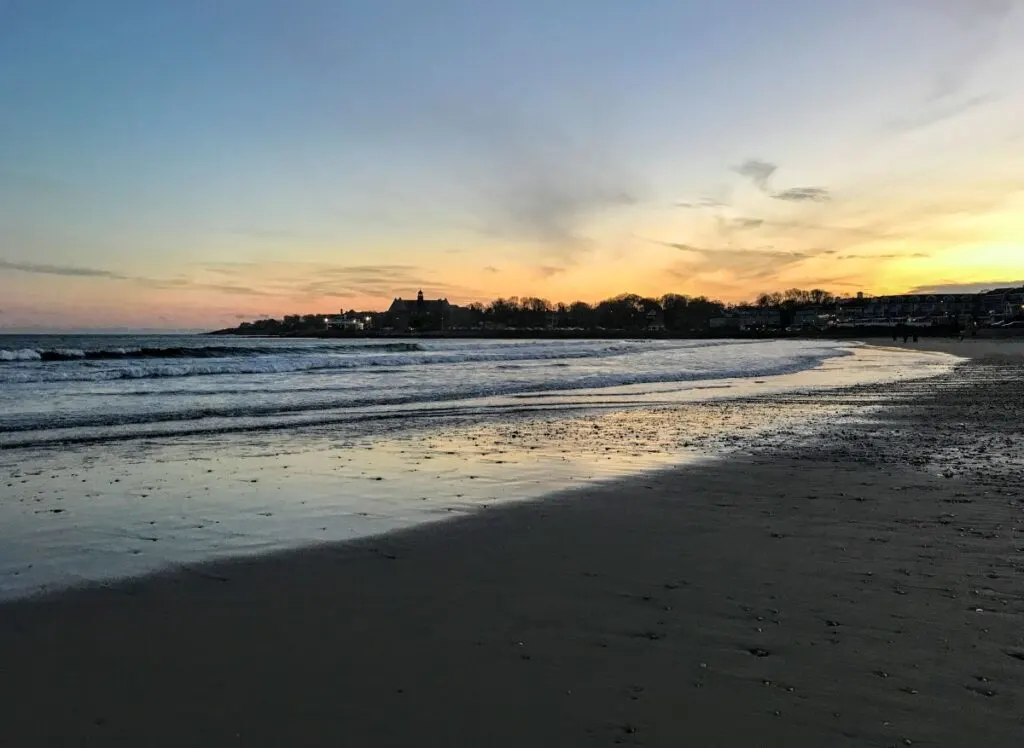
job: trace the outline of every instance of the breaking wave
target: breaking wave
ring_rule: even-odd
[[[316,348],[307,347],[263,346],[220,346],[126,347],[91,349],[59,348],[9,350],[0,348],[0,362],[106,360],[212,358],[240,358],[271,355],[298,355],[328,351],[341,353],[348,352],[412,352],[424,350],[420,344],[411,342],[375,344],[343,344],[320,346]]]
[[[352,370],[417,367],[447,364],[597,359],[618,356],[640,350],[636,344],[603,345],[576,349],[550,345],[530,346],[498,346],[428,351],[416,343],[396,343],[345,349],[341,347],[293,350],[287,349],[268,350],[206,347],[202,348],[135,349],[120,353],[114,350],[88,351],[57,349],[42,352],[17,351],[21,358],[4,360],[53,362],[60,361],[113,361],[110,365],[20,368],[9,371],[0,370],[0,380],[13,383],[95,381],[226,375],[282,374],[334,370]],[[169,364],[165,359],[181,359]]]
[[[395,418],[394,406],[433,405],[490,397],[535,398],[557,393],[570,398],[578,391],[627,386],[774,376],[798,372],[815,366],[830,358],[850,355],[848,351],[836,350],[765,361],[753,368],[711,371],[695,369],[654,372],[624,372],[549,379],[539,382],[490,381],[468,386],[439,386],[406,393],[363,393],[362,397],[332,397],[331,391],[320,389],[320,398],[290,403],[277,401],[204,407],[192,402],[186,409],[169,411],[108,412],[100,414],[67,415],[42,430],[38,422],[7,422],[7,437],[0,437],[0,448],[82,443],[130,438],[273,430],[295,426],[327,425],[356,419],[363,420]],[[414,411],[399,411],[411,416]]]

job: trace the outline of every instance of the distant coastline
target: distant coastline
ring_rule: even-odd
[[[998,329],[1014,338],[1016,328],[1024,328],[1024,287],[999,289],[977,294],[914,294],[886,297],[838,296],[821,289],[791,289],[782,293],[762,294],[755,303],[732,305],[703,297],[668,294],[658,298],[624,294],[591,305],[582,301],[554,304],[544,299],[514,297],[460,306],[443,299],[427,299],[421,290],[414,299],[395,298],[387,311],[340,311],[336,314],[296,314],[243,322],[237,327],[218,331],[214,334],[312,338],[393,337],[513,339],[536,338],[565,339],[740,339],[795,338],[826,339],[978,335],[981,329]]]
[[[627,330],[606,329],[602,330],[530,329],[421,331],[382,331],[370,330],[358,331],[337,329],[284,331],[277,333],[230,328],[208,332],[207,335],[273,338],[338,339],[506,339],[514,340],[531,339],[577,340],[596,339],[655,340],[691,339],[696,340],[726,339],[731,340],[797,339],[850,340],[869,338],[881,339],[892,337],[895,328],[883,328],[875,325],[789,332],[781,330],[738,330],[726,329],[686,332],[677,331]],[[920,337],[939,338],[956,336],[958,332],[956,326],[931,326],[912,330]],[[1002,331],[983,329],[978,331],[977,337],[1024,337],[1024,329],[1014,329]]]

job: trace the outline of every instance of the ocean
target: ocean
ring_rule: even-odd
[[[802,371],[849,352],[835,344],[814,342],[596,341],[406,341],[261,339],[189,336],[161,337],[0,337],[0,447],[233,431],[250,431],[351,420],[354,416],[394,418],[403,412],[485,398],[556,392],[571,396],[574,392],[639,384],[707,382],[729,378],[765,377]]]
[[[841,397],[805,397],[849,384],[925,376],[947,368],[953,359],[929,353],[888,351],[832,341],[410,340],[313,340],[184,336],[0,336],[0,598],[136,574],[226,555],[246,554],[370,535],[636,472],[726,453],[759,438],[809,438],[818,424],[852,410]]]

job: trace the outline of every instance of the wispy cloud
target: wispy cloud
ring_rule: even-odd
[[[976,79],[978,71],[1000,45],[1003,29],[1011,15],[1024,6],[1020,0],[918,0],[912,5],[930,20],[946,26],[945,34],[932,46],[935,56],[928,79],[924,83],[925,91],[920,101],[912,105],[912,111],[887,123],[884,129],[899,135],[919,130],[953,119],[998,99],[999,95],[991,91],[978,91]]]
[[[905,235],[893,226],[885,223],[872,220],[863,220],[861,225],[847,225],[826,220],[821,222],[805,219],[764,219],[762,225],[769,228],[780,229],[799,234],[810,234],[840,239],[844,244],[849,244],[852,240],[856,241],[898,238]]]
[[[272,297],[280,295],[257,287],[203,282],[187,278],[159,279],[137,277],[128,279],[150,288],[162,289],[202,290],[224,295]]]
[[[225,294],[256,296],[267,296],[274,295],[260,289],[235,285],[206,283],[185,278],[162,279],[128,275],[98,268],[15,262],[0,259],[0,270],[33,274],[59,276],[74,278],[87,278],[102,279],[134,283],[148,288],[161,289],[200,289]]]
[[[730,225],[736,228],[743,229],[749,229],[758,228],[764,225],[766,219],[759,218],[739,217],[730,220]]]
[[[429,295],[464,298],[475,298],[480,295],[476,289],[436,279],[433,273],[415,265],[397,264],[367,265],[334,265],[319,263],[272,263],[252,268],[250,277],[265,278],[263,282],[277,294],[296,298],[313,297],[343,299],[347,297],[373,297],[384,298],[413,295],[420,290]]]
[[[944,99],[940,101],[930,101],[917,112],[911,115],[893,120],[887,124],[886,129],[895,133],[908,133],[916,130],[920,130],[955,118],[970,111],[996,101],[999,97],[990,93],[972,96],[962,100],[951,101]]]
[[[128,280],[130,277],[106,270],[93,268],[44,264],[14,262],[0,259],[0,270],[7,270],[24,273],[74,277],[85,277],[104,278],[122,280]]]
[[[754,184],[759,189],[765,192],[769,192],[769,183],[772,177],[776,172],[778,168],[776,164],[758,159],[750,158],[739,165],[732,168],[735,172],[751,180]]]
[[[827,189],[819,187],[795,187],[771,194],[775,199],[794,202],[826,202],[831,199],[831,195]]]
[[[710,209],[728,207],[728,201],[720,199],[708,197],[704,197],[697,200],[680,200],[673,204],[676,207],[689,210]]]
[[[784,269],[798,264],[814,256],[812,252],[784,251],[768,247],[754,248],[716,247],[704,247],[686,243],[656,241],[661,245],[678,250],[685,255],[671,269],[675,277],[697,280],[709,275],[727,276],[731,282],[751,281],[775,276]]]
[[[1002,288],[1024,288],[1024,279],[1016,280],[1001,280],[973,283],[961,283],[954,281],[944,281],[934,284],[921,286],[910,289],[908,293],[938,294],[943,293],[979,293]]]
[[[537,274],[544,279],[548,279],[566,272],[566,268],[555,266],[542,266],[537,268]]]
[[[756,259],[796,260],[805,259],[811,255],[802,252],[767,249],[719,248],[706,248],[684,243],[658,242],[665,246],[689,253],[711,258],[735,260]]]
[[[943,17],[949,22],[952,33],[946,44],[936,51],[940,58],[936,61],[928,99],[934,101],[956,97],[968,87],[976,70],[993,50],[999,40],[1002,24],[1013,11],[1022,7],[1020,0],[917,0],[924,13]]]
[[[779,167],[775,163],[751,157],[731,170],[749,179],[758,190],[775,199],[792,202],[825,202],[831,199],[831,193],[824,187],[793,187],[777,191],[772,188],[771,182]]]
[[[836,260],[850,260],[857,259],[880,260],[903,259],[918,259],[929,258],[933,255],[925,252],[913,252],[909,253],[853,253],[836,256]]]
[[[546,253],[557,252],[565,259],[587,246],[587,230],[591,219],[608,211],[638,204],[642,192],[638,179],[616,154],[605,145],[608,139],[590,137],[566,130],[534,112],[526,113],[509,102],[492,101],[489,105],[449,102],[430,124],[444,132],[445,137],[458,137],[460,154],[449,166],[451,186],[461,194],[460,201],[478,221],[479,230],[489,235],[542,247]]]
[[[293,239],[298,237],[307,235],[292,229],[280,228],[257,228],[245,228],[232,230],[226,233],[234,235],[252,238],[273,240],[288,239]]]

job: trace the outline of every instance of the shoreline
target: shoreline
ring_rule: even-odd
[[[834,328],[817,332],[802,331],[788,332],[781,330],[733,330],[725,329],[686,331],[609,329],[605,330],[543,329],[509,329],[499,330],[465,329],[445,331],[352,331],[332,329],[324,330],[310,329],[275,333],[264,331],[250,332],[232,328],[197,333],[203,336],[267,339],[413,340],[627,340],[635,341],[655,340],[802,340],[846,342],[857,340],[883,340],[891,338],[892,328],[866,327]],[[913,329],[921,340],[957,340],[957,328],[936,326]],[[1018,343],[1024,340],[1024,330],[1005,330],[982,328],[977,340],[1005,340]]]
[[[978,360],[998,358],[1011,359],[1018,359],[1024,356],[1024,338],[979,338],[954,339],[952,338],[923,338],[917,343],[907,343],[895,342],[887,345],[867,340],[862,342],[873,347],[890,348],[896,350],[924,350],[957,356],[969,360]]]
[[[1024,609],[1018,591],[1024,522],[1014,463],[1020,453],[1021,367],[1017,360],[965,363],[949,378],[910,387],[915,399],[900,402],[878,423],[844,428],[828,442],[790,454],[774,448],[721,463],[662,471],[368,539],[201,566],[112,585],[0,605],[0,660],[15,692],[6,700],[10,715],[0,726],[0,742],[15,745],[613,745],[970,745],[1017,746],[1024,726]],[[953,448],[953,464],[967,467],[948,477],[927,464],[907,463],[916,449],[930,460]]]
[[[919,352],[893,352],[858,346],[810,370],[762,379],[719,379],[701,386],[673,383],[473,401],[407,415],[380,413],[381,422],[347,418],[297,430],[274,429],[172,438],[85,443],[59,450],[37,444],[0,450],[10,500],[0,507],[0,598],[9,600],[157,572],[168,567],[362,537],[542,497],[561,491],[710,458],[721,459],[745,445],[813,438],[817,430],[861,407],[856,385],[944,371],[957,359]]]

